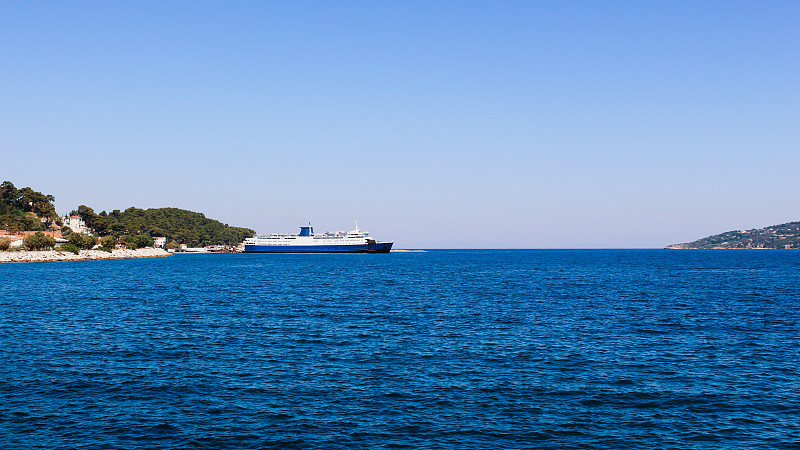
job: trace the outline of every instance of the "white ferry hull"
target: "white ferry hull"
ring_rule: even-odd
[[[260,245],[245,245],[245,253],[388,253],[391,249],[393,243],[389,242],[376,242],[374,243],[351,245],[304,245],[290,246],[286,245],[282,246]]]
[[[367,232],[361,232],[356,223],[356,230],[349,232],[326,232],[322,234],[314,234],[312,226],[302,227],[300,234],[276,234],[256,236],[247,239],[243,242],[244,252],[249,253],[388,253],[391,249],[393,242],[381,242],[370,238]]]

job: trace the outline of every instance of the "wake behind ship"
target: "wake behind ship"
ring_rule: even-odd
[[[322,234],[315,234],[311,225],[302,227],[299,234],[279,234],[259,235],[244,240],[244,252],[249,253],[389,253],[394,242],[377,241],[369,237],[369,232],[361,231],[356,222],[356,229],[352,231],[328,231]]]

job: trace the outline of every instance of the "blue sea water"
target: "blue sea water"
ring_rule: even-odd
[[[682,251],[647,250],[517,251],[436,251],[379,255],[189,255],[150,259],[0,265],[0,449],[160,449],[164,448],[259,449],[449,448],[640,449],[800,448],[800,251]]]

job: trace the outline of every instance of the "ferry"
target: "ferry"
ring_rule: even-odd
[[[356,221],[356,229],[352,231],[327,231],[321,234],[315,234],[312,225],[300,227],[300,234],[279,234],[259,235],[246,239],[243,243],[245,253],[389,253],[394,242],[377,241],[369,237],[369,233],[359,229]]]

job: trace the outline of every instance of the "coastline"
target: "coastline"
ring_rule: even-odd
[[[764,247],[694,247],[672,246],[668,246],[663,249],[672,250],[798,250],[798,248],[786,248]]]
[[[24,251],[0,252],[0,263],[23,262],[39,262],[72,261],[103,260],[112,259],[165,257],[171,254],[161,248],[143,248],[138,250],[120,249],[114,249],[111,253],[100,250],[81,250],[79,254],[75,254],[70,252],[61,252],[53,250],[45,251]]]

